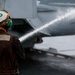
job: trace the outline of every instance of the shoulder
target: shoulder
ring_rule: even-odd
[[[10,36],[11,39],[15,40],[19,40],[18,36],[14,35],[15,34],[6,33],[6,35]]]
[[[13,34],[7,33],[5,34],[8,35],[12,37],[13,38],[17,38],[19,37]]]

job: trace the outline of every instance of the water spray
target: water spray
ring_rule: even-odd
[[[31,32],[20,37],[19,40],[22,42],[32,36],[36,33],[39,32],[39,31],[44,29],[50,26],[50,25],[55,24],[55,23],[60,21],[74,14],[75,16],[75,9],[73,10],[68,11],[66,14],[65,14],[61,16],[60,16],[57,18],[44,25],[39,28],[38,28],[35,30]]]

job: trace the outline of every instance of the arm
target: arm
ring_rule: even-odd
[[[18,38],[19,37],[14,37],[13,40],[14,48],[15,54],[16,52],[17,57],[24,59],[25,59],[25,52]]]

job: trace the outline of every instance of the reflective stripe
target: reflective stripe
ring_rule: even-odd
[[[0,41],[4,40],[5,41],[10,41],[10,36],[8,35],[0,35]]]

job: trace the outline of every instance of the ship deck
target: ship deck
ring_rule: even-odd
[[[39,53],[40,54],[36,53],[33,55],[32,56],[32,57],[30,55],[28,56],[32,58],[25,58],[27,59],[25,61],[21,61],[20,64],[20,75],[75,75],[75,59],[67,59],[60,57],[56,57],[49,55],[47,55]]]

